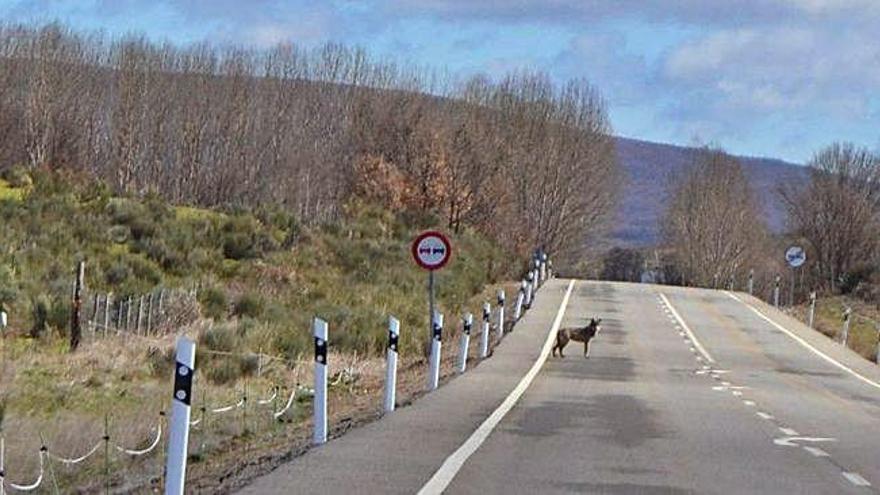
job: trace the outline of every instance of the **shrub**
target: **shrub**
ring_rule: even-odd
[[[18,283],[11,269],[4,265],[0,265],[0,308],[5,308],[13,304],[18,296]]]
[[[233,352],[239,348],[241,343],[241,339],[233,326],[228,324],[214,326],[202,333],[200,340],[200,344],[209,350],[227,352]]]
[[[171,374],[171,371],[175,362],[175,351],[173,347],[166,347],[164,351],[157,347],[151,346],[147,350],[146,362],[147,361],[153,376],[162,378]]]
[[[65,296],[55,296],[52,301],[47,317],[47,322],[49,327],[55,329],[58,334],[62,335],[66,334],[71,322],[72,314],[72,309],[70,301]]]
[[[217,320],[225,318],[228,312],[228,300],[225,292],[218,288],[212,287],[202,291],[199,295],[199,301],[201,305],[203,314],[207,317]]]
[[[233,315],[240,317],[260,318],[264,311],[264,302],[258,295],[247,293],[239,297],[239,298],[235,303],[233,309]]]
[[[225,258],[240,260],[261,257],[264,253],[278,249],[278,243],[261,225],[255,218],[249,215],[237,215],[226,220],[221,229],[221,241]]]
[[[20,188],[31,186],[33,182],[30,175],[27,170],[23,165],[16,165],[2,171],[0,178],[4,179],[11,187]]]
[[[124,262],[120,260],[109,266],[105,271],[105,279],[106,283],[112,286],[116,286],[121,285],[127,281],[131,277],[132,271],[130,267]]]
[[[230,259],[237,260],[248,259],[257,257],[256,247],[252,238],[245,234],[239,233],[226,233],[223,237],[223,252],[225,257]]]
[[[33,323],[30,332],[30,336],[34,338],[39,338],[45,335],[48,325],[49,314],[51,307],[51,303],[48,297],[44,294],[40,294],[32,299],[31,303],[32,319]]]

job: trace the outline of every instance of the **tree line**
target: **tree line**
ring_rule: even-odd
[[[541,243],[554,252],[577,253],[589,235],[601,231],[611,212],[619,181],[606,105],[596,89],[582,79],[558,86],[542,73],[514,72],[495,81],[481,75],[466,79],[376,59],[362,50],[333,43],[310,49],[284,43],[267,50],[199,44],[181,47],[132,35],[113,38],[98,33],[78,32],[58,24],[42,25],[0,25],[0,169],[18,165],[78,171],[104,181],[120,194],[158,194],[173,202],[213,207],[280,204],[294,212],[304,224],[333,221],[353,199],[376,201],[392,209],[433,215],[454,231],[470,225],[521,254]]]
[[[834,143],[816,152],[807,164],[808,174],[803,182],[784,184],[778,191],[787,211],[787,231],[777,235],[770,233],[762,208],[761,198],[757,197],[740,162],[719,148],[704,147],[695,152],[690,167],[670,179],[667,206],[662,219],[663,244],[659,247],[664,259],[656,269],[662,271],[666,282],[687,285],[722,288],[730,286],[744,287],[745,280],[753,273],[757,283],[767,284],[787,270],[782,254],[787,245],[796,244],[806,248],[808,262],[804,270],[802,286],[806,289],[837,293],[856,292],[863,297],[880,301],[880,155],[850,143]],[[636,281],[646,265],[645,256],[618,250],[607,254],[605,272],[613,277]]]

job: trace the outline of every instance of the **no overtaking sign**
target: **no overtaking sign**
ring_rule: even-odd
[[[413,242],[412,247],[412,254],[414,259],[418,265],[427,270],[433,271],[441,268],[447,264],[450,258],[452,249],[449,241],[442,233],[435,231],[422,232]]]

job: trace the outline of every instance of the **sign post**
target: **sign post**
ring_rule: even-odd
[[[451,244],[444,234],[436,231],[426,231],[417,236],[411,247],[411,252],[415,261],[419,266],[428,271],[429,317],[431,336],[431,348],[429,378],[428,389],[432,390],[436,388],[439,380],[439,373],[442,331],[442,315],[438,315],[435,309],[434,271],[441,269],[447,264],[451,256],[452,250]]]
[[[787,262],[792,269],[791,274],[791,286],[789,302],[790,307],[794,305],[794,297],[796,274],[796,270],[804,264],[806,260],[806,252],[802,247],[794,245],[788,248],[785,253],[785,258]]]

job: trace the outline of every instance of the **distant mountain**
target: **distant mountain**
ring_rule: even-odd
[[[656,143],[625,138],[616,138],[618,160],[627,176],[615,225],[611,232],[611,244],[634,246],[652,245],[659,240],[659,221],[665,207],[666,191],[670,176],[692,163],[695,148]],[[756,191],[757,197],[762,200],[768,223],[772,230],[779,232],[784,228],[785,212],[777,192],[778,187],[783,183],[802,182],[807,179],[807,169],[802,166],[776,159],[747,157],[739,157]]]

